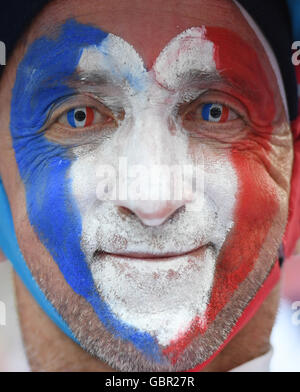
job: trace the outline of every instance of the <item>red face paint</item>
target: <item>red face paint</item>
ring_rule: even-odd
[[[252,158],[248,159],[246,151],[239,151],[234,144],[231,149],[231,158],[239,179],[239,191],[235,215],[235,226],[223,249],[216,271],[215,282],[208,311],[208,319],[210,323],[229,299],[232,293],[251,271],[278,209],[278,203],[275,197],[276,191],[269,179],[268,171],[271,165],[268,160],[269,142],[273,129],[272,125],[275,115],[275,106],[273,96],[273,92],[268,79],[255,51],[235,34],[223,29],[213,28],[207,28],[207,38],[216,44],[215,58],[217,69],[222,75],[234,85],[240,86],[246,91],[245,95],[234,92],[238,99],[246,104],[253,122],[265,125],[263,145],[256,143],[257,152],[264,163],[264,167]],[[255,126],[249,130],[249,139],[243,142],[243,147],[250,151],[257,138]],[[249,98],[249,93],[256,96],[253,100]]]
[[[217,261],[214,283],[206,315],[207,323],[204,328],[199,326],[199,320],[195,319],[188,333],[164,350],[164,354],[168,356],[173,364],[177,361],[180,355],[195,337],[206,332],[222,309],[230,302],[232,296],[253,269],[279,208],[276,188],[269,173],[271,164],[269,160],[270,144],[270,138],[274,129],[274,122],[276,114],[273,89],[270,81],[255,50],[246,43],[236,34],[225,29],[208,27],[206,38],[215,44],[215,60],[217,69],[221,76],[229,82],[228,93],[232,95],[245,105],[249,114],[250,122],[247,139],[231,144],[230,159],[236,170],[239,188],[234,216],[234,226],[226,240]],[[272,259],[266,268],[266,274],[270,272]],[[248,297],[249,303],[254,297]]]

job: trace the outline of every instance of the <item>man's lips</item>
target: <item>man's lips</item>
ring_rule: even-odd
[[[212,243],[208,243],[190,251],[178,253],[179,252],[168,252],[159,254],[155,253],[129,252],[122,253],[118,253],[106,252],[101,250],[97,250],[94,254],[94,258],[109,256],[118,258],[138,260],[149,261],[170,261],[179,257],[192,256],[196,257],[205,250],[210,247],[214,250],[214,246]]]

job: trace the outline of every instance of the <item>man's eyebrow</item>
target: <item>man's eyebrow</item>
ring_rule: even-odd
[[[225,79],[221,76],[219,72],[215,71],[207,71],[196,69],[192,69],[182,75],[182,83],[187,84],[187,83],[193,85],[194,83],[198,85],[199,83],[202,84],[211,83],[226,82],[226,79]]]
[[[103,70],[99,69],[86,71],[87,70],[77,69],[68,79],[68,85],[73,88],[77,89],[79,91],[87,91],[99,94],[109,95],[108,91],[112,92],[112,88],[116,92],[120,87],[120,80],[116,83],[114,75],[112,75],[110,71],[105,69]],[[214,70],[210,71],[196,69],[192,69],[182,74],[180,82],[176,89],[182,92],[197,89],[209,89],[212,85],[223,84],[231,85],[231,83],[220,75],[218,71]]]
[[[69,82],[71,86],[77,87],[84,86],[97,86],[106,85],[110,83],[112,83],[113,79],[112,80],[112,75],[106,71],[89,71],[89,72],[78,70],[72,75],[68,78],[68,82]]]
[[[74,74],[70,76],[69,80],[71,83],[87,85],[101,85],[111,83],[113,82],[113,78],[111,74],[105,70],[89,71],[85,71],[77,70]],[[182,75],[182,83],[205,82],[218,82],[225,81],[217,71],[190,70]]]

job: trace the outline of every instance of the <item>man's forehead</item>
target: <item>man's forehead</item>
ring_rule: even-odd
[[[232,0],[186,0],[174,8],[174,2],[155,0],[150,4],[137,0],[128,2],[124,0],[119,4],[113,0],[110,7],[107,2],[88,0],[85,4],[86,14],[77,0],[56,0],[44,9],[32,26],[27,37],[27,47],[22,66],[26,65],[26,70],[35,76],[26,92],[36,96],[36,102],[41,101],[38,95],[47,88],[47,80],[51,82],[56,91],[60,91],[60,83],[65,83],[76,69],[76,65],[81,66],[87,50],[98,47],[105,50],[110,37],[116,37],[132,49],[127,54],[123,50],[117,51],[110,47],[112,62],[106,64],[110,73],[113,65],[117,66],[115,75],[129,80],[137,72],[133,66],[128,74],[126,63],[134,65],[133,56],[138,57],[140,68],[147,72],[154,69],[157,82],[166,87],[176,87],[177,83],[170,83],[170,76],[180,74],[184,81],[186,76],[192,69],[190,62],[194,62],[195,70],[215,76],[217,70],[222,79],[227,82],[226,91],[242,100],[249,110],[251,106],[264,120],[267,106],[268,119],[272,114],[274,105],[269,103],[276,101],[276,106],[281,107],[277,78],[273,70],[269,54],[258,36],[241,12],[238,6]],[[97,62],[96,56],[88,56],[88,63]],[[169,47],[167,56],[161,55]],[[170,45],[175,39],[175,45]],[[38,77],[35,70],[39,70]],[[97,67],[102,65],[98,62]]]
[[[157,0],[146,2],[142,0],[120,1],[116,0],[106,1],[86,0],[84,9],[79,0],[56,0],[48,5],[33,24],[28,36],[28,45],[40,36],[49,35],[55,36],[59,33],[60,28],[69,18],[75,18],[78,22],[95,26],[106,32],[114,34],[122,38],[133,46],[143,59],[145,66],[150,69],[163,48],[176,36],[183,31],[195,26],[211,26],[230,29],[257,50],[263,52],[263,48],[253,31],[235,3],[231,0],[187,0],[179,2]]]

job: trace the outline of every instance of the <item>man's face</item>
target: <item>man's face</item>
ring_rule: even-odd
[[[224,0],[169,2],[154,1],[108,2],[86,1],[84,13],[78,1],[56,1],[44,11],[31,30],[25,52],[11,73],[15,78],[4,77],[1,96],[2,106],[11,114],[5,128],[10,131],[12,147],[1,152],[11,167],[1,172],[10,200],[19,243],[34,278],[70,327],[84,348],[119,370],[186,370],[209,359],[225,341],[245,309],[271,271],[286,223],[292,153],[291,135],[275,65],[268,49],[233,2]],[[195,177],[183,176],[180,185],[169,179],[165,167],[178,174],[188,168],[196,173]],[[168,197],[152,197],[162,187],[170,191]],[[175,188],[181,192],[181,197],[172,197]],[[10,109],[5,103],[11,90]],[[54,26],[50,33],[45,33],[45,26]],[[155,176],[149,177],[150,172],[158,169]]]

